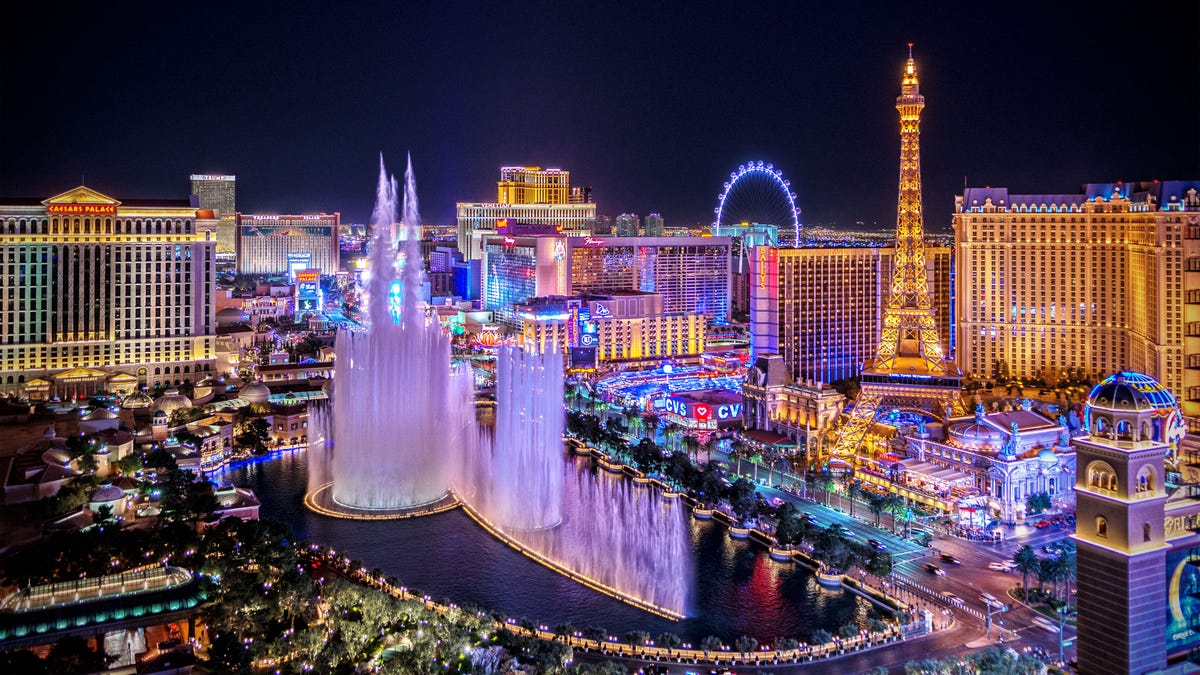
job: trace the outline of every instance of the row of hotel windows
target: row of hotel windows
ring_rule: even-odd
[[[46,219],[19,219],[9,218],[0,222],[0,234],[29,234],[34,235],[43,234],[192,234],[193,221],[189,219],[116,219],[115,224],[112,218],[55,218]]]

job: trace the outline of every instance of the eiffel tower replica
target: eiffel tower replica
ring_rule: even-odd
[[[894,267],[889,299],[884,309],[882,334],[874,361],[867,363],[861,375],[861,391],[832,450],[833,456],[849,463],[856,454],[872,426],[894,410],[918,412],[940,419],[962,414],[961,383],[962,373],[952,359],[946,358],[937,332],[936,313],[928,288],[923,227],[919,142],[920,114],[924,107],[910,42],[909,53],[902,80],[902,92],[895,103],[900,117],[901,145],[898,212]]]

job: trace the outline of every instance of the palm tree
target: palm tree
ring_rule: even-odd
[[[1032,546],[1026,544],[1016,551],[1013,558],[1013,561],[1018,571],[1022,573],[1023,582],[1022,587],[1028,601],[1029,577],[1032,574],[1036,574],[1040,569],[1040,562]]]
[[[657,428],[660,420],[658,415],[654,414],[653,411],[645,414],[641,417],[643,424],[643,428],[656,436]]]
[[[735,473],[741,475],[740,464],[742,460],[746,455],[748,446],[740,437],[736,436],[731,440],[729,455],[730,459],[736,459],[737,463]]]
[[[831,472],[826,469],[822,471],[819,477],[820,486],[825,493],[825,502],[828,507],[830,504],[830,494],[836,486],[836,481]]]
[[[692,457],[693,461],[697,461],[696,453],[701,444],[695,436],[689,434],[684,436],[682,441],[685,451]]]
[[[664,633],[659,636],[656,641],[658,645],[668,650],[668,655],[671,655],[674,648],[678,647],[682,643],[682,639],[679,636],[672,633]]]
[[[896,516],[905,506],[904,499],[897,494],[889,492],[883,498],[884,510],[888,512],[892,518],[892,533],[896,534]]]
[[[811,499],[811,495],[815,492],[820,482],[820,476],[811,469],[806,471],[804,476],[805,494],[805,498]]]
[[[710,652],[720,650],[722,646],[722,642],[721,639],[715,636],[710,635],[703,638],[699,643],[700,648],[704,653],[706,658],[708,658]]]
[[[867,501],[870,512],[874,515],[875,523],[874,523],[877,528],[879,527],[881,515],[885,508],[885,500],[884,495],[872,491],[867,493]]]
[[[758,646],[758,641],[752,637],[743,635],[735,640],[734,646],[741,655],[743,660],[746,658],[745,655],[756,650]]]
[[[850,515],[853,519],[854,515],[855,505],[858,499],[863,494],[863,489],[861,483],[857,480],[850,480],[847,485],[847,495],[850,501]]]
[[[822,629],[815,629],[810,636],[810,644],[815,645],[821,645],[832,641],[833,636],[829,631]]]

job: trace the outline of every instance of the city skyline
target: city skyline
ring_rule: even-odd
[[[721,184],[740,163],[770,161],[790,179],[805,222],[887,231],[895,226],[895,131],[887,106],[910,41],[922,66],[923,86],[934,102],[924,116],[923,161],[928,230],[948,231],[955,195],[967,186],[1005,185],[1020,193],[1037,189],[1076,193],[1082,181],[1178,179],[1200,172],[1198,133],[1196,7],[1177,20],[1132,23],[1070,3],[1046,8],[1019,5],[1004,13],[968,7],[858,9],[759,6],[732,16],[720,5],[691,6],[684,26],[678,6],[581,8],[535,5],[517,13],[493,6],[447,16],[433,8],[366,6],[281,14],[268,8],[205,6],[221,30],[156,6],[153,12],[100,12],[87,7],[39,18],[3,29],[11,64],[0,80],[12,100],[47,104],[6,106],[0,140],[0,195],[50,196],[77,179],[102,192],[142,197],[184,194],[190,173],[238,174],[238,208],[244,212],[344,212],[346,222],[366,222],[372,194],[365,189],[379,152],[393,158],[410,149],[422,174],[423,214],[427,222],[453,223],[454,201],[488,200],[500,165],[523,164],[568,168],[577,184],[591,187],[602,214],[662,212],[668,226],[709,222]],[[1138,105],[1111,105],[1113,87],[1127,90]],[[110,103],[59,105],[65,81],[72,100]],[[136,84],[128,103],[113,94]],[[102,50],[87,35],[108,35]]]

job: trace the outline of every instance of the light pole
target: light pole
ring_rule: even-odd
[[[990,631],[992,624],[992,618],[993,614],[1007,612],[1009,608],[993,598],[985,596],[983,599],[987,609],[986,622],[986,638],[990,643]]]
[[[1067,619],[1076,615],[1076,610],[1066,611],[1067,608],[1065,604],[1058,608],[1057,612],[1059,616],[1059,663],[1065,662],[1064,653],[1064,628]]]

